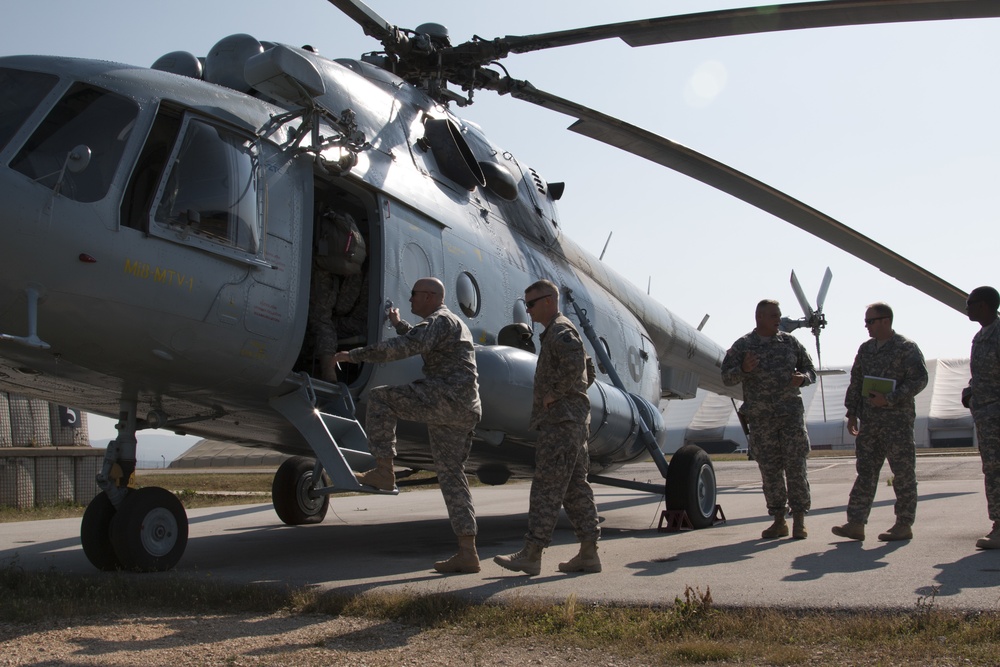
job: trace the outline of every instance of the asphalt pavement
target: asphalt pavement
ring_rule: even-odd
[[[398,496],[364,495],[334,498],[325,521],[317,526],[283,526],[269,504],[190,510],[190,538],[177,572],[194,577],[245,583],[274,583],[351,591],[407,591],[417,593],[451,593],[478,600],[542,599],[561,600],[575,593],[581,601],[654,605],[673,603],[688,588],[710,591],[715,605],[838,609],[871,608],[913,609],[925,603],[948,609],[1000,610],[1000,551],[976,551],[974,542],[989,530],[979,456],[918,456],[919,501],[913,541],[882,543],[874,538],[893,524],[893,494],[886,464],[864,542],[847,541],[830,534],[831,526],[845,522],[845,507],[854,476],[853,457],[810,459],[812,510],[807,519],[808,539],[763,540],[759,535],[771,522],[766,513],[756,464],[746,461],[715,463],[724,522],[698,531],[661,532],[662,496],[595,485],[603,533],[599,551],[605,571],[598,574],[561,574],[555,566],[576,553],[576,541],[566,518],[562,516],[552,544],[544,553],[541,575],[531,577],[501,569],[491,557],[516,551],[523,545],[528,499],[526,483],[472,489],[481,531],[477,542],[483,567],[479,574],[439,575],[432,568],[433,561],[450,556],[456,548],[439,491],[433,488],[407,491]],[[27,569],[94,573],[79,544],[79,519],[0,524],[0,565],[14,559]],[[651,464],[619,471],[618,477],[648,481],[659,477]]]

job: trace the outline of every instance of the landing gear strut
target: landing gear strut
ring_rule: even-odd
[[[97,482],[102,491],[88,505],[81,523],[81,541],[85,555],[94,566],[104,571],[120,569],[147,572],[168,570],[174,567],[183,555],[188,540],[188,521],[182,504],[173,493],[158,487],[135,489],[128,487],[136,466],[136,400],[122,399],[117,438],[109,443]]]

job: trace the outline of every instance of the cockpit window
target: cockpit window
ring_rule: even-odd
[[[71,199],[82,202],[93,202],[102,199],[107,193],[138,114],[138,106],[126,98],[89,85],[77,83],[67,92],[46,117],[11,163],[11,168]],[[83,147],[89,149],[90,159],[82,169],[70,169],[71,153],[76,159],[84,152]]]
[[[0,100],[0,150],[4,149],[10,140],[39,103],[52,89],[59,79],[54,75],[4,68],[0,68]]]
[[[158,190],[150,233],[216,251],[224,249],[254,256],[260,255],[260,209],[258,194],[258,148],[253,138],[190,117],[185,121],[180,142],[171,155],[168,172]]]

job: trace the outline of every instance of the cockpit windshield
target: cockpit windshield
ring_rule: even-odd
[[[135,103],[119,95],[82,83],[77,83],[72,86],[47,115],[11,162],[10,166],[40,184],[55,189],[68,198],[82,202],[94,202],[103,198],[108,192],[139,110]],[[80,146],[88,147],[91,156],[87,165],[81,170],[66,169],[71,154]]]
[[[0,68],[0,128],[0,152],[4,149],[10,140],[39,103],[52,89],[58,81],[58,77],[50,74],[31,72],[7,68]]]

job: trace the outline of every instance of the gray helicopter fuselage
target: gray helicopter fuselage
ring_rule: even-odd
[[[299,434],[267,405],[270,398],[290,392],[309,369],[308,317],[316,219],[325,211],[350,212],[367,241],[365,317],[361,332],[340,342],[343,348],[395,336],[384,317],[390,303],[414,323],[406,305],[415,279],[438,276],[447,288],[446,305],[466,321],[479,347],[484,414],[472,459],[484,470],[495,464],[507,472],[530,472],[532,435],[527,430],[533,356],[498,344],[500,330],[513,323],[531,324],[522,300],[525,287],[543,277],[567,288],[589,317],[627,393],[656,406],[662,398],[689,398],[699,386],[729,394],[718,376],[724,350],[588,253],[564,235],[555,205],[559,189],[421,91],[372,64],[354,60],[332,61],[305,50],[280,47],[320,75],[323,90],[313,100],[335,117],[348,110],[367,145],[340,174],[334,148],[316,155],[295,149],[297,123],[273,120],[292,108],[278,96],[239,90],[167,72],[104,62],[38,56],[0,57],[0,65],[22,101],[0,114],[0,226],[4,240],[0,247],[0,388],[113,416],[123,395],[135,395],[142,412],[192,419],[176,431],[296,452],[310,451]],[[590,395],[595,405],[591,447],[595,470],[609,469],[645,455],[630,425],[611,435],[621,398],[601,371]],[[351,368],[346,378],[363,414],[368,388],[419,378],[420,359]],[[423,427],[406,423],[400,427],[400,460],[418,466],[430,461]]]

